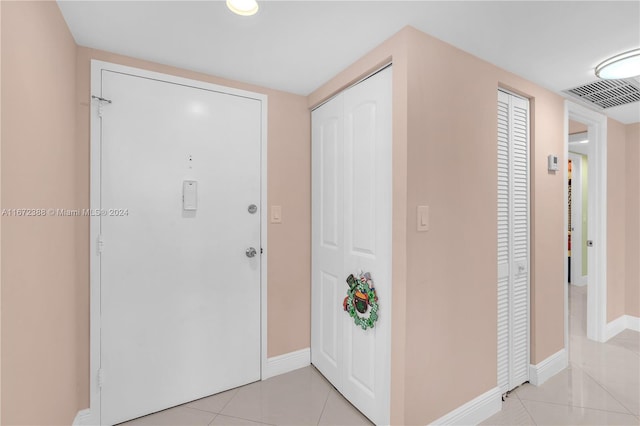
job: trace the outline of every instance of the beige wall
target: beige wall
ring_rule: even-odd
[[[291,303],[292,296],[297,300],[310,300],[310,117],[305,97],[295,95],[158,64],[97,50],[79,47],[77,53],[77,134],[76,149],[79,158],[75,165],[78,176],[77,183],[81,207],[89,208],[89,118],[90,60],[95,59],[266,94],[268,98],[268,205],[282,205],[282,224],[268,224],[268,357],[310,347],[310,311],[308,303]],[[78,302],[76,306],[78,319],[79,398],[83,407],[88,406],[89,314],[89,274],[88,265],[89,233],[88,220],[82,219],[78,231],[79,263]]]
[[[562,98],[418,31],[408,27],[341,73],[309,96],[310,107],[371,71],[391,56],[394,64],[394,106],[393,164],[394,208],[392,392],[392,422],[396,424],[425,424],[496,386],[496,245],[496,167],[497,162],[496,91],[501,84],[532,97],[532,176],[534,187],[532,198],[533,245],[532,250],[532,362],[537,363],[563,348],[563,249],[563,182],[561,174],[549,174],[546,169],[546,156],[551,152],[562,156],[564,136],[564,110]],[[416,206],[422,204],[430,205],[431,229],[426,233],[416,233]]]
[[[497,264],[496,170],[497,166],[497,88],[503,86],[531,99],[531,178],[532,182],[531,207],[532,247],[531,262],[531,363],[536,364],[563,348],[563,174],[547,173],[547,155],[551,153],[562,155],[564,139],[564,105],[561,97],[429,36],[416,32],[409,55],[409,75],[408,224],[416,223],[416,205],[430,205],[431,229],[426,233],[417,233],[414,227],[408,226],[407,335],[406,421],[411,424],[430,422],[496,386]]]
[[[627,178],[626,167],[626,130],[624,125],[614,119],[607,119],[607,126],[607,310],[607,323],[625,314],[625,281],[626,223],[626,204],[627,200],[626,185]]]
[[[589,131],[587,125],[573,120],[569,120],[569,134],[572,134],[585,132]]]
[[[79,408],[76,396],[76,362],[78,354],[75,335],[76,322],[87,320],[76,318],[76,299],[77,267],[74,219],[59,217],[18,217],[2,216],[2,397],[2,423],[7,425],[20,424],[41,425],[70,424]],[[2,82],[2,125],[1,191],[3,208],[75,208],[78,204],[75,168],[77,159],[75,148],[75,66],[76,46],[55,2],[31,3],[2,2]]]
[[[626,196],[626,274],[625,303],[625,314],[640,317],[640,166],[640,123],[626,125]]]

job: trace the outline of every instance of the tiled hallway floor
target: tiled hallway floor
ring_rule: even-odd
[[[122,424],[127,426],[158,425],[176,426],[215,425],[258,425],[262,424],[281,425],[371,425],[369,421],[337,392],[327,380],[313,367],[309,366],[298,370],[208,397]]]
[[[503,404],[503,410],[487,420],[483,424],[498,425],[640,425],[640,333],[626,330],[606,343],[597,343],[586,339],[586,287],[570,286],[570,366],[538,388],[528,383],[516,389]],[[370,425],[369,421],[344,398],[311,366],[205,398],[131,421],[126,425],[252,425],[261,424],[284,425]]]
[[[597,343],[586,338],[586,287],[570,286],[569,351],[570,364],[568,368],[538,387],[526,384],[513,391],[504,403],[502,411],[485,421],[486,425],[640,425],[640,333],[629,330],[624,331],[605,343]]]

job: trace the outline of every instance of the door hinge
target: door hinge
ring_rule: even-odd
[[[103,234],[100,234],[97,239],[97,250],[100,255],[103,251],[104,243],[102,235]]]
[[[106,104],[111,104],[112,102],[111,100],[101,97],[93,95],[91,97],[92,99],[97,101],[98,103],[98,115],[101,119],[103,115],[103,106],[106,102]]]
[[[263,254],[263,249],[261,246],[260,250],[260,254]]]
[[[104,380],[103,370],[100,368],[98,371],[97,375],[98,387],[101,388],[102,388]]]

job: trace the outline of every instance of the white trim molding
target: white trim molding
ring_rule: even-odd
[[[607,323],[605,335],[607,341],[626,329],[628,329],[640,332],[640,317],[636,317],[628,315],[622,315],[616,319],[608,323]]]
[[[499,387],[495,387],[436,420],[431,423],[433,425],[476,425],[480,423],[495,414],[501,411],[502,407],[502,396]]]
[[[311,359],[310,348],[305,348],[300,350],[273,357],[268,358],[262,376],[263,380],[301,368],[305,367],[311,364]]]
[[[607,271],[607,117],[603,114],[599,113],[570,101],[565,100],[565,135],[564,154],[567,159],[569,138],[568,131],[568,120],[575,120],[587,125],[589,161],[588,212],[589,221],[587,233],[594,246],[588,248],[588,271],[589,275],[587,289],[587,338],[603,343],[606,339]],[[565,350],[568,350],[568,292],[565,284]],[[564,212],[564,235],[567,236],[568,224],[568,210],[565,201]],[[567,282],[567,244],[563,244],[565,248],[564,264],[564,282]],[[566,164],[563,168],[563,178],[565,183],[568,177]],[[564,199],[567,200],[567,190],[564,184]]]
[[[564,369],[568,366],[568,353],[564,348],[535,365],[531,364],[529,367],[529,373],[530,383],[536,386],[540,386],[550,378]]]
[[[72,426],[78,426],[95,424],[94,422],[93,424],[91,413],[89,409],[85,409],[78,411],[73,421]]]

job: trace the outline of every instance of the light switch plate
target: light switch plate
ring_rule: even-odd
[[[429,230],[429,206],[417,206],[417,232],[425,232]]]
[[[282,223],[282,213],[281,206],[277,205],[273,205],[272,207],[271,205],[271,215],[270,222],[274,224],[278,224]]]
[[[189,180],[184,180],[183,183],[183,210],[188,211],[193,211],[197,210],[197,181]]]

